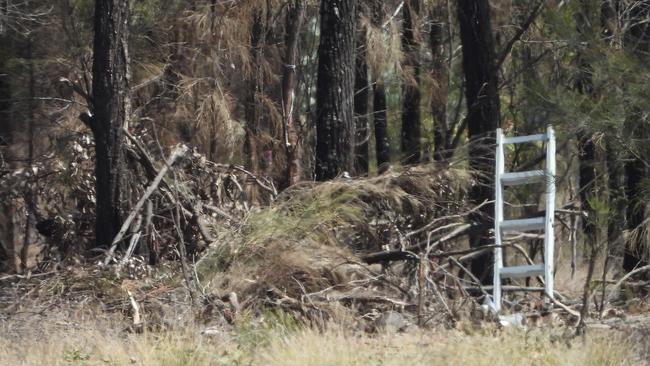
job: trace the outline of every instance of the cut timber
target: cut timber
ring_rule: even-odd
[[[541,183],[545,181],[546,173],[542,170],[534,170],[532,171],[517,172],[513,172],[505,173],[501,174],[501,181],[504,186],[514,186],[526,184]]]
[[[534,265],[524,265],[508,267],[501,268],[500,272],[501,278],[522,278],[538,276],[544,275],[545,268],[544,264],[536,264]]]
[[[546,134],[536,134],[534,135],[521,136],[511,137],[504,137],[503,140],[503,144],[516,144],[529,142],[542,141],[547,141],[547,138],[548,139]]]
[[[545,227],[545,217],[534,217],[536,218],[517,219],[505,220],[500,223],[500,227],[503,232],[510,231],[517,231],[521,232],[539,230],[543,230]]]

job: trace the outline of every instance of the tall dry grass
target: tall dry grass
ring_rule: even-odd
[[[202,336],[199,330],[190,328],[182,331],[159,334],[127,334],[99,329],[47,332],[36,336],[13,339],[0,335],[0,364],[5,365],[254,365],[306,366],[311,365],[552,365],[627,365],[643,364],[635,352],[634,343],[621,337],[594,333],[584,339],[567,340],[546,330],[501,332],[490,331],[473,334],[456,331],[415,331],[407,333],[370,335],[354,333],[336,328],[321,332],[309,329],[282,331],[267,330],[253,334],[250,329],[228,332],[212,337]]]

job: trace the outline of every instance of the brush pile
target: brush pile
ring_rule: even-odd
[[[480,307],[476,301],[487,293],[468,269],[468,262],[492,248],[467,248],[465,236],[476,227],[468,218],[482,207],[468,204],[467,192],[475,182],[473,174],[460,164],[433,164],[404,168],[392,168],[377,176],[357,179],[342,178],[324,183],[304,182],[278,193],[271,179],[256,176],[240,166],[213,163],[200,154],[181,145],[174,147],[163,164],[157,163],[140,139],[126,132],[129,139],[128,156],[132,177],[130,204],[123,227],[108,250],[100,252],[90,263],[74,253],[88,242],[75,238],[93,227],[86,221],[75,221],[73,217],[87,217],[93,206],[92,176],[85,160],[73,166],[85,166],[85,174],[75,173],[86,184],[74,184],[64,201],[74,194],[77,203],[68,215],[42,210],[46,203],[27,208],[36,219],[34,224],[42,237],[47,235],[43,222],[49,222],[58,236],[47,239],[68,238],[67,252],[60,250],[61,246],[51,246],[41,253],[58,253],[41,262],[40,271],[52,274],[52,280],[43,280],[29,291],[82,303],[96,302],[103,308],[109,307],[162,326],[170,312],[179,313],[178,304],[185,304],[199,311],[202,321],[232,322],[241,313],[257,316],[279,309],[304,322],[320,324],[330,320],[354,320],[361,328],[392,327],[401,328],[410,324],[449,324]],[[48,175],[52,189],[70,175],[73,161]],[[254,205],[247,198],[252,188],[265,204]],[[50,202],[54,197],[41,193],[39,202]],[[59,224],[66,216],[71,220],[68,226]],[[10,183],[16,172],[2,178]],[[91,146],[80,146],[87,155]]]

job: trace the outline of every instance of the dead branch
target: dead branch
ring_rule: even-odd
[[[133,220],[139,212],[143,205],[158,187],[163,178],[169,169],[176,161],[187,153],[188,147],[184,145],[178,145],[171,153],[165,164],[156,177],[136,204],[124,222],[120,230],[114,239],[104,261],[104,265],[108,265],[112,259],[118,244],[120,242],[127,231]]]
[[[134,330],[138,332],[142,330],[142,326],[143,324],[140,312],[140,308],[138,304],[135,300],[132,294],[129,290],[126,290],[133,310],[133,324]]]
[[[422,242],[408,247],[403,250],[395,250],[372,253],[362,257],[362,260],[368,264],[378,263],[384,261],[390,261],[412,259],[418,258],[413,253],[423,249],[426,247],[428,241],[424,241]],[[432,246],[436,246],[440,244],[457,238],[461,236],[466,235],[469,231],[477,226],[476,224],[464,224],[430,244]],[[431,254],[431,256],[436,256],[436,254]]]
[[[640,267],[628,273],[619,280],[614,286],[611,292],[611,294],[613,294],[621,287],[623,283],[633,276],[639,273],[650,270],[650,265],[647,265]],[[612,295],[608,296],[608,301],[610,301],[612,297]]]
[[[207,204],[203,204],[203,207],[212,212],[216,214],[225,218],[226,219],[231,221],[236,224],[240,224],[240,220],[236,218],[222,210],[215,206]]]

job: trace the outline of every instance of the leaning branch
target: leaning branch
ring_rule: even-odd
[[[535,7],[531,13],[525,21],[521,25],[516,33],[509,41],[506,45],[503,50],[499,55],[496,63],[494,68],[498,70],[502,65],[505,60],[510,53],[514,45],[521,37],[535,20],[541,9],[546,2],[542,0]]]
[[[108,265],[112,259],[118,244],[124,236],[132,222],[146,201],[156,190],[169,169],[176,161],[187,153],[188,147],[184,145],[178,145],[171,153],[165,164],[161,169],[158,174],[149,186],[140,199],[136,204],[124,222],[120,230],[113,240],[111,246],[108,251],[103,265]]]
[[[427,241],[422,242],[408,247],[404,250],[395,250],[372,253],[362,257],[362,260],[368,264],[378,263],[384,261],[406,260],[404,259],[418,258],[413,253],[422,249],[427,246]],[[468,233],[470,231],[478,225],[476,224],[463,224],[448,234],[443,236],[434,242],[428,244],[433,247],[434,247],[446,242],[457,238]],[[436,256],[435,254],[431,254],[431,256]]]

